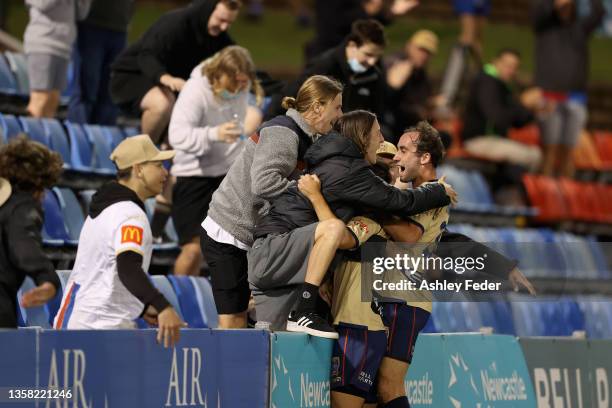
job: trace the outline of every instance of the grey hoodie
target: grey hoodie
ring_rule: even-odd
[[[292,130],[286,127],[278,126],[270,126],[262,129],[259,134],[259,142],[255,143],[252,139],[246,140],[244,148],[231,167],[218,189],[214,192],[208,212],[208,216],[236,239],[250,247],[253,242],[253,231],[259,215],[265,210],[268,201],[281,194],[291,183],[290,179],[297,178],[294,173],[298,159],[299,136]],[[308,136],[314,141],[319,135],[307,124],[299,113],[293,109],[289,109],[287,113]]]
[[[25,0],[26,4],[29,8],[29,15],[30,19],[24,34],[24,49],[26,54],[38,53],[54,55],[66,59],[70,59],[72,47],[76,37],[76,21],[84,19],[88,13],[92,0]]]

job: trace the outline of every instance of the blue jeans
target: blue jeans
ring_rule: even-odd
[[[95,27],[79,23],[77,40],[73,52],[73,77],[70,85],[71,89],[68,113],[68,120],[79,123],[89,123],[105,125],[114,125],[118,114],[118,108],[112,103],[109,89],[110,77],[110,66],[120,52],[125,48],[127,41],[127,34]]]

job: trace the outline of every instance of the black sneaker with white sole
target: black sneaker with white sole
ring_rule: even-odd
[[[317,314],[313,312],[305,312],[299,313],[294,311],[290,313],[287,324],[287,331],[296,332],[303,332],[314,336],[332,339],[338,339],[339,337],[338,333],[334,329],[334,328],[327,323],[327,321]]]

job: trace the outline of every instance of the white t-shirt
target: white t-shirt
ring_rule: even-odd
[[[143,259],[142,269],[148,273],[152,252],[152,235],[146,213],[136,204],[129,201],[122,201],[107,207],[95,218],[87,217],[80,235],[75,265],[65,288],[61,306],[54,323],[54,328],[81,329],[108,329],[135,328],[134,320],[143,312],[144,304],[131,294],[119,279],[116,260],[117,255],[125,251],[133,251],[142,255]]]

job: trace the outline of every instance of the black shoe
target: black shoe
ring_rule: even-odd
[[[287,324],[287,331],[296,332],[303,332],[314,336],[332,339],[338,339],[339,337],[338,333],[321,317],[315,313],[311,312],[305,312],[299,313],[294,311],[290,313]]]

